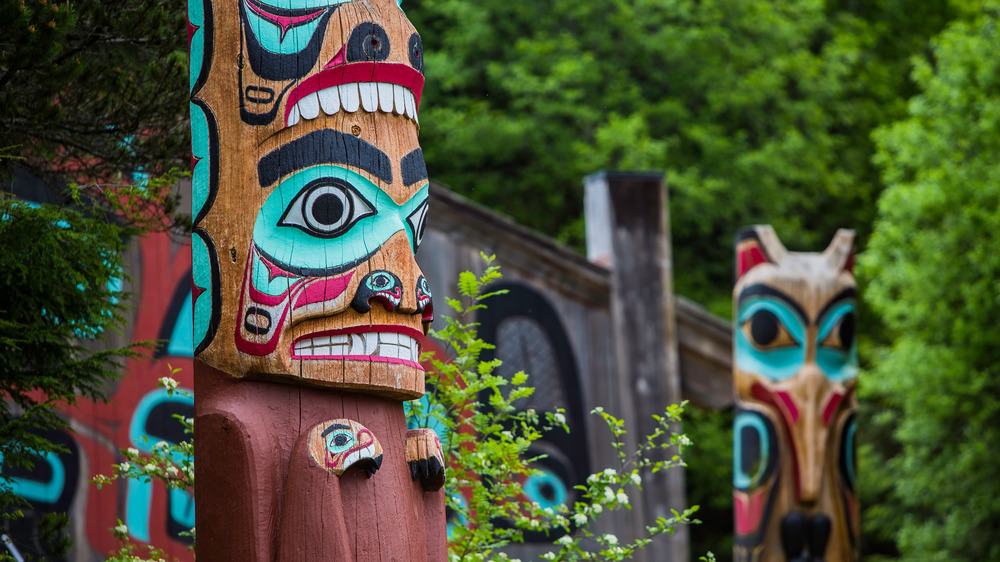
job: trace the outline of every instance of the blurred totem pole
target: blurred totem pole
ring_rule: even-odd
[[[419,144],[417,113],[424,81],[422,41],[395,0],[189,0],[193,169],[193,295],[195,347],[196,505],[199,560],[446,560],[443,456],[437,436],[429,429],[408,430],[402,402],[424,394],[424,372],[417,358],[432,316],[431,295],[415,259],[427,212],[428,178]]]
[[[735,531],[734,560],[741,561],[839,562],[858,559],[859,509],[855,493],[855,419],[858,364],[855,334],[857,293],[853,272],[853,231],[840,230],[824,253],[787,252],[770,226],[756,226],[741,230],[736,238],[736,263],[734,353],[734,383],[736,406],[734,429],[734,489]]]

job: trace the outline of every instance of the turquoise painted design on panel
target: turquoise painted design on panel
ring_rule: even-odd
[[[739,490],[747,490],[759,483],[767,467],[770,454],[769,434],[767,428],[758,414],[742,412],[735,417],[733,433],[734,439],[733,472],[734,476],[733,487]],[[750,427],[756,431],[759,437],[760,449],[760,456],[756,472],[752,475],[745,473],[742,469],[742,447],[741,432],[745,427]]]
[[[154,406],[167,402],[188,403],[193,409],[193,397],[190,390],[181,388],[170,397],[165,389],[157,389],[146,394],[138,403],[132,417],[129,428],[129,438],[132,445],[144,452],[150,452],[155,443],[150,441],[155,438],[145,433],[145,425]],[[149,513],[152,496],[152,483],[133,478],[129,480],[125,509],[125,522],[132,537],[148,543],[150,539],[150,524]],[[188,503],[193,504],[193,497],[187,502],[171,502],[171,512],[174,505],[179,505],[179,513],[186,513],[184,508]],[[183,455],[175,452],[171,458],[176,464],[183,460]],[[191,496],[186,491],[176,490],[186,495]]]
[[[340,272],[367,258],[399,231],[405,232],[412,248],[415,233],[406,218],[428,198],[429,186],[425,185],[406,203],[398,206],[390,196],[360,174],[336,165],[318,165],[298,172],[281,182],[267,198],[256,219],[253,236],[257,248],[282,269],[297,272],[308,270],[310,276]]]
[[[189,66],[189,93],[193,93],[193,89],[196,81],[201,73],[203,61],[204,37],[204,7],[203,2],[196,0],[188,0],[188,19],[191,25],[196,28],[191,37],[190,45]]]
[[[309,22],[287,27],[280,26],[260,16],[253,9],[248,1],[245,7],[247,18],[253,33],[263,47],[272,53],[287,54],[296,53],[303,49],[307,46],[323,19],[318,17]],[[265,0],[258,3],[281,10],[298,10],[319,9],[355,1],[351,0]]]
[[[180,310],[171,333],[171,338],[167,347],[167,355],[187,357],[193,356],[193,326],[192,303],[192,293],[189,292]]]
[[[844,350],[820,345],[839,324],[846,315],[855,313],[855,302],[847,301],[834,306],[821,321],[818,333],[817,363],[831,381],[839,382],[853,378],[857,376],[859,369],[856,340],[851,342],[850,349]]]
[[[207,117],[201,107],[193,103],[189,103],[190,109],[192,140],[192,155],[195,163],[192,169],[192,217],[199,217],[208,199],[210,188],[210,157],[209,126]]]
[[[57,501],[65,485],[65,468],[59,456],[52,452],[45,452],[40,454],[38,459],[34,459],[36,463],[43,462],[49,465],[52,476],[48,482],[40,482],[35,480],[12,477],[10,481],[11,490],[13,494],[29,501],[53,504]],[[0,469],[3,465],[3,455],[0,453]]]
[[[273,296],[278,296],[289,290],[292,284],[298,281],[302,277],[290,277],[278,276],[271,280],[269,268],[259,258],[255,258],[252,265],[252,281],[255,288],[265,294]]]
[[[857,426],[856,422],[852,419],[849,424],[844,430],[846,434],[844,438],[845,442],[844,448],[845,460],[845,464],[851,487],[855,486],[856,480],[855,466],[856,467],[854,456],[855,454],[855,439]]]
[[[212,299],[213,295],[213,286],[212,271],[214,267],[211,254],[202,237],[196,234],[192,234],[192,279],[195,286],[205,289],[192,304],[192,315],[193,319],[192,330],[192,345],[200,345],[209,335],[213,309]]]
[[[778,348],[770,350],[761,350],[748,341],[742,329],[735,330],[736,338],[736,360],[738,368],[744,371],[758,374],[777,381],[786,379],[796,374],[805,362],[806,350],[803,344],[806,340],[806,332],[804,320],[787,305],[780,300],[768,297],[760,297],[747,300],[741,307],[737,319],[737,327],[741,326],[758,311],[767,310],[775,315],[792,338],[796,341],[797,345]]]
[[[568,499],[569,495],[566,485],[559,476],[548,470],[544,469],[540,469],[540,473],[530,476],[523,485],[522,489],[527,498],[539,504],[543,509],[560,507],[565,505]],[[546,487],[552,494],[553,498],[547,498],[543,491]]]
[[[169,491],[170,501],[170,515],[177,523],[186,528],[191,528],[195,526],[194,498],[189,492],[179,489],[172,489]]]

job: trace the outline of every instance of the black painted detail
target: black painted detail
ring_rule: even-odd
[[[435,491],[439,489],[443,486],[445,477],[444,468],[437,457],[431,457],[427,459],[421,459],[408,462],[411,473],[411,479],[416,482],[419,478],[422,488],[426,491]]]
[[[256,307],[249,307],[246,314],[244,324],[244,328],[249,332],[256,335],[263,335],[269,333],[272,323],[272,319],[270,313],[264,309]],[[251,316],[256,316],[267,321],[265,326],[258,326],[250,321]]]
[[[844,485],[850,493],[855,493],[857,467],[857,460],[855,440],[855,432],[851,430],[855,427],[856,421],[855,413],[851,413],[843,425],[841,429],[838,466]]]
[[[756,296],[764,296],[775,297],[794,310],[804,322],[809,319],[801,305],[797,301],[776,288],[763,284],[757,283],[744,288],[737,297],[737,307],[740,307],[746,299]]]
[[[832,528],[831,519],[825,514],[819,513],[810,517],[798,511],[789,513],[782,518],[780,526],[782,547],[786,558],[789,562],[824,562],[824,556]]]
[[[738,408],[736,412],[737,416],[754,416],[760,421],[766,431],[762,434],[756,425],[747,424],[742,426],[738,435],[733,437],[740,440],[740,468],[742,472],[753,480],[747,490],[736,488],[743,491],[755,489],[770,480],[778,467],[778,440],[775,428],[769,417],[755,410]],[[764,457],[764,450],[768,451],[768,456]]]
[[[426,180],[428,177],[425,161],[421,148],[418,148],[409,153],[401,159],[401,165],[403,184],[407,186],[411,185],[421,180]]]
[[[397,306],[385,296],[380,294],[389,292],[402,287],[402,283],[398,276],[388,271],[382,270],[375,270],[362,278],[354,298],[351,303],[351,307],[357,312],[363,314],[371,310],[370,300],[375,299],[382,303],[385,308],[391,311]]]
[[[422,41],[418,33],[414,33],[410,38],[408,48],[409,61],[411,66],[422,73],[424,72],[424,63]]]
[[[779,321],[775,314],[767,310],[759,310],[752,315],[750,319],[750,333],[754,344],[761,346],[766,346],[775,341],[779,334]]]
[[[240,1],[240,14],[242,22],[242,34],[246,39],[246,47],[250,65],[256,75],[266,80],[275,81],[281,81],[299,79],[305,76],[315,65],[318,59],[329,20],[335,10],[329,10],[321,18],[316,31],[305,46],[297,52],[286,54],[273,53],[264,48],[254,34],[250,24],[245,3]]]
[[[209,253],[209,259],[211,270],[211,312],[208,330],[203,340],[195,343],[194,356],[199,355],[213,341],[221,320],[221,281],[218,256],[214,243],[206,231],[196,227],[191,234],[201,237]],[[194,303],[192,300],[192,308]]]
[[[251,102],[264,104],[271,103],[275,97],[275,91],[271,88],[251,85],[245,87],[244,92],[245,99]]]
[[[344,179],[330,177],[315,180],[306,185],[293,199],[278,221],[278,226],[293,226],[315,237],[329,239],[338,237],[346,233],[361,219],[376,214],[373,205]]]
[[[428,202],[425,201],[407,217],[407,221],[413,232],[413,250],[415,254],[421,243],[425,228],[427,212],[429,207]]]
[[[855,317],[854,313],[847,313],[841,320],[839,328],[839,336],[842,346],[846,349],[850,349],[853,343],[855,332]]]
[[[276,266],[285,271],[303,277],[324,277],[336,275],[349,270],[369,260],[381,247],[380,245],[374,248],[367,254],[355,260],[329,268],[315,268],[295,266],[278,259],[265,251],[255,244],[254,249],[259,255]]]
[[[346,164],[369,172],[387,183],[392,183],[392,175],[389,158],[384,152],[360,138],[331,129],[321,129],[288,143],[269,153],[259,160],[258,169],[260,187],[268,187],[287,175],[297,170],[320,164]]]
[[[380,26],[372,22],[363,22],[353,30],[348,40],[345,51],[346,60],[348,63],[366,61],[383,61],[387,59],[390,53],[390,42],[386,31]]]

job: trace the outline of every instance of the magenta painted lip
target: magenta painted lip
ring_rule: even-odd
[[[304,80],[289,93],[285,113],[285,123],[287,123],[289,115],[296,104],[306,96],[324,89],[344,84],[376,82],[395,84],[408,89],[413,93],[416,107],[418,112],[425,78],[419,71],[405,64],[395,63],[357,62],[326,68]]]

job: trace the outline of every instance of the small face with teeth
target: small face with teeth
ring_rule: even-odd
[[[423,53],[421,39],[394,2],[360,2],[348,0],[240,0],[240,58],[237,75],[242,119],[246,124],[266,128],[265,136],[320,116],[359,112],[395,114],[416,122],[423,84]]]
[[[423,83],[421,42],[394,0],[335,1],[325,0],[239,0],[239,14],[216,10],[210,71],[203,89],[196,93],[213,125],[209,145],[220,152],[210,158],[213,167],[205,207],[195,231],[212,276],[194,274],[198,302],[210,301],[217,328],[198,346],[200,360],[227,372],[261,378],[281,378],[402,398],[420,397],[425,377],[418,360],[420,346],[432,316],[431,295],[414,257],[422,236],[428,205],[428,176],[417,138],[416,112]]]

